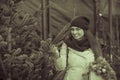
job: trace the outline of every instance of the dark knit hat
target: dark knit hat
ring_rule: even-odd
[[[90,22],[88,18],[84,16],[80,16],[78,17],[73,20],[72,19],[71,26],[76,26],[81,28],[85,30],[88,30],[88,26]]]

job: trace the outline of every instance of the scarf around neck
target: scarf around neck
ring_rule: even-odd
[[[79,51],[83,51],[91,47],[90,46],[88,39],[84,36],[80,41],[78,41],[71,36],[69,37],[67,39],[66,38],[64,42],[65,42],[67,46],[75,50]]]

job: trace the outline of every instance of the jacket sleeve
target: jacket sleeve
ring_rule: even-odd
[[[64,70],[66,66],[66,57],[67,47],[65,43],[63,43],[60,50],[60,57],[56,59],[55,64],[55,66],[58,71]]]

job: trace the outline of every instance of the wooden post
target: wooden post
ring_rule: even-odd
[[[41,0],[41,4],[42,14],[42,20],[41,18],[42,24],[42,39],[44,40],[48,38],[49,34],[49,6],[48,8],[49,4],[49,0]]]
[[[97,38],[98,36],[98,30],[100,21],[99,18],[100,6],[100,0],[93,0],[94,4],[94,30],[95,32],[94,33]]]
[[[94,20],[94,29],[93,27],[94,31],[93,29],[94,32],[95,30],[94,35],[96,35],[96,21],[97,17],[96,14],[97,16],[96,11],[96,0],[93,0],[94,13],[93,12]]]
[[[120,57],[119,51],[120,52],[119,48],[120,50],[120,39],[119,35],[120,37],[119,26],[119,21],[117,16],[116,18],[116,30],[117,32],[116,33],[117,37],[116,35],[117,39],[117,53]]]
[[[113,54],[112,50],[113,46],[113,33],[112,29],[113,31],[112,24],[112,0],[108,0],[108,4],[109,2],[108,6],[108,10],[109,22],[109,27],[110,35],[111,39],[109,40],[110,42],[110,46],[109,44],[110,48],[110,61],[112,62],[113,61],[113,57],[112,52]]]

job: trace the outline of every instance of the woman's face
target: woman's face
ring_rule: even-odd
[[[73,39],[80,40],[81,40],[81,39],[84,35],[84,30],[78,27],[74,26],[72,26],[71,29],[71,35],[75,38]]]

